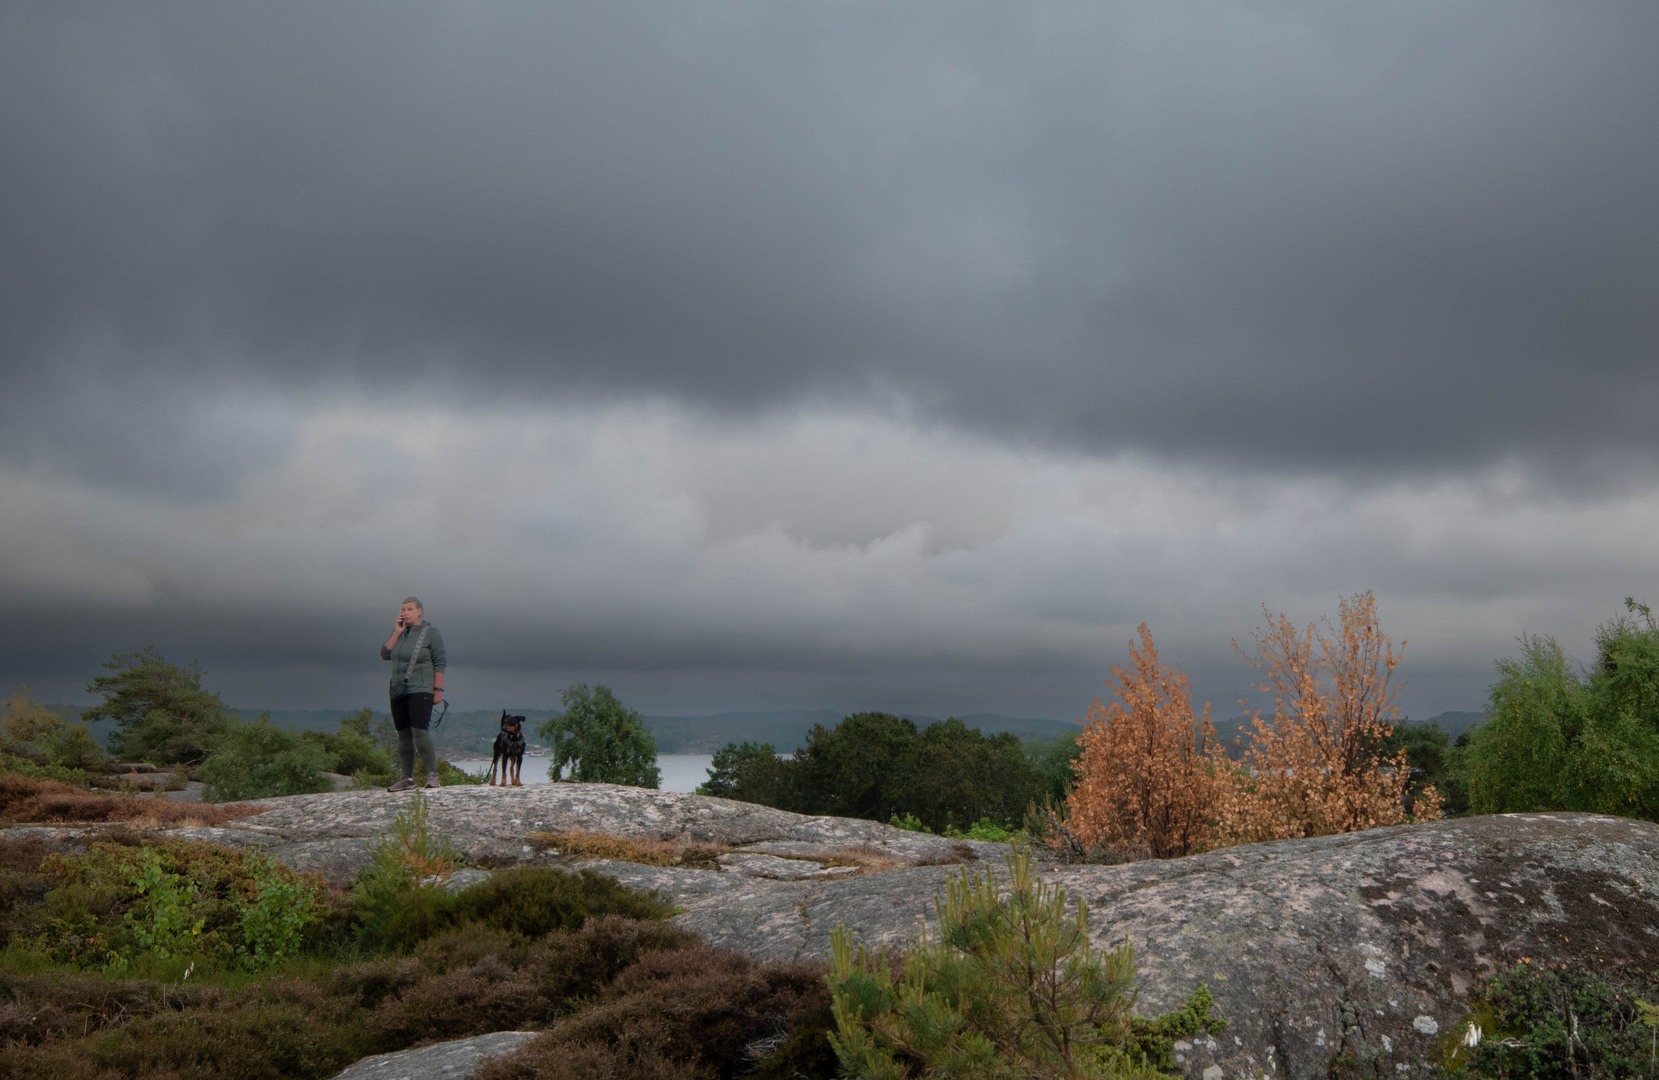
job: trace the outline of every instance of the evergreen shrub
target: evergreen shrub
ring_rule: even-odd
[[[1201,985],[1185,1011],[1138,1024],[1129,1013],[1135,1001],[1133,948],[1126,942],[1116,949],[1099,951],[1089,939],[1086,904],[1079,900],[1070,914],[1065,889],[1044,884],[1034,872],[1028,851],[1009,857],[1006,889],[989,872],[952,875],[936,904],[938,928],[906,946],[900,958],[854,949],[844,926],[833,933],[830,977],[835,1031],[829,1037],[845,1076],[884,1080],[928,1076],[1017,1077],[1134,1080],[1155,1077],[1175,1036],[1220,1029],[1221,1022],[1209,1016],[1209,994]]]
[[[1655,1075],[1659,1062],[1659,1011],[1645,999],[1659,999],[1659,974],[1631,969],[1606,977],[1579,968],[1523,961],[1491,978],[1463,1022],[1446,1033],[1438,1048],[1442,1075],[1478,1080],[1510,1078],[1517,1080],[1598,1080]]]

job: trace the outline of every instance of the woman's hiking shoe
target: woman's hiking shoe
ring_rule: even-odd
[[[399,792],[409,790],[415,787],[414,780],[410,777],[405,777],[398,780],[386,789],[388,792]]]
[[[441,787],[440,779],[436,776],[429,776],[423,786],[428,789],[432,789]]]

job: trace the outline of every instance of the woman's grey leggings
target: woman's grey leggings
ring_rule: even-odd
[[[414,773],[414,759],[418,750],[427,777],[437,776],[435,745],[427,729],[405,729],[398,732],[401,773],[402,777],[412,777]]]
[[[390,703],[393,722],[398,734],[401,778],[413,777],[415,755],[417,750],[429,778],[437,775],[435,745],[428,730],[433,698],[431,693],[415,693],[392,698]]]

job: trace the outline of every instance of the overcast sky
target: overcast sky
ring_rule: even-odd
[[[0,679],[72,701],[108,655],[152,644],[203,667],[232,704],[283,708],[383,706],[385,667],[375,656],[405,593],[419,594],[449,643],[451,698],[462,709],[551,703],[570,681],[604,682],[647,713],[792,707],[1079,717],[1142,620],[1221,716],[1236,714],[1249,674],[1232,650],[1271,608],[1306,622],[1368,588],[1404,653],[1408,714],[1475,708],[1519,632],[1555,633],[1579,659],[1627,594],[1659,602],[1659,5],[1574,3],[600,3],[0,4]]]

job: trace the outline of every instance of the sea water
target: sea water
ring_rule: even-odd
[[[712,765],[712,754],[664,754],[657,757],[657,765],[661,772],[660,790],[687,793],[691,792],[708,778],[707,771]],[[548,756],[527,756],[523,760],[521,779],[524,784],[548,782],[549,767],[552,759]],[[451,763],[468,772],[487,772],[490,766],[489,759],[477,760],[458,760]]]

